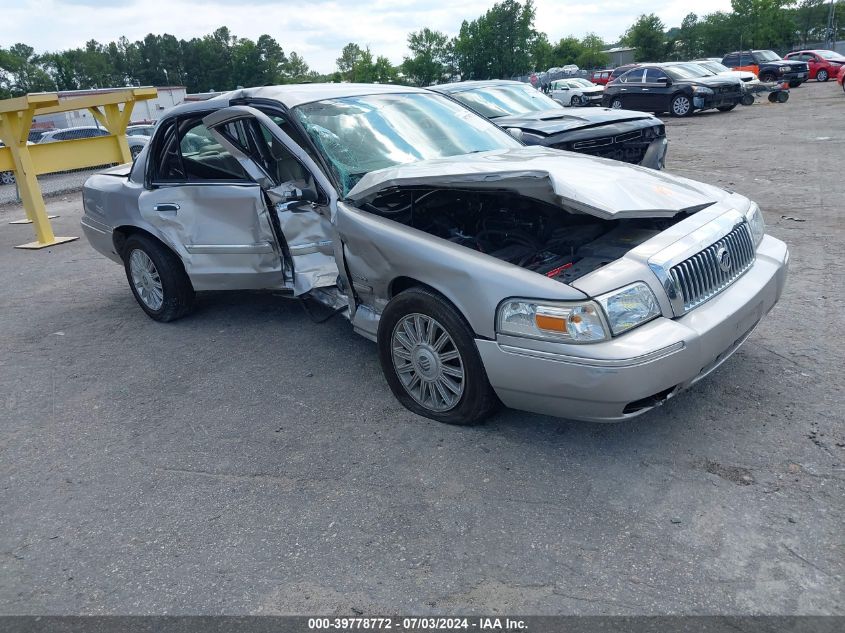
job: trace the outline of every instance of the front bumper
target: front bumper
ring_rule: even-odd
[[[760,244],[754,265],[729,287],[706,303],[679,318],[671,319],[662,317],[610,341],[593,345],[556,345],[556,352],[527,344],[525,339],[499,336],[497,340],[476,340],[487,375],[499,398],[508,407],[560,417],[592,421],[618,421],[643,413],[692,385],[718,367],[742,344],[760,320],[778,301],[786,281],[789,254],[785,243],[767,235]]]
[[[665,166],[665,159],[668,149],[668,139],[664,136],[656,138],[652,141],[639,165],[658,170],[662,170]]]
[[[703,95],[693,95],[693,104],[694,108],[699,110],[704,109],[711,109],[721,107],[725,107],[740,104],[742,97],[742,92],[737,93],[732,93],[728,95],[722,95],[718,94],[702,96]]]

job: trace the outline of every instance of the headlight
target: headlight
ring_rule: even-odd
[[[660,315],[660,309],[656,297],[650,288],[644,282],[637,282],[630,285],[597,298],[605,313],[613,335],[619,335]]]
[[[522,299],[513,299],[503,302],[499,307],[497,319],[497,329],[499,333],[559,342],[578,343],[591,343],[605,340],[607,336],[598,308],[592,301],[578,304],[550,302],[538,302]]]
[[[778,68],[778,72],[781,74],[784,74],[787,70],[787,68],[782,66]]]
[[[746,220],[748,222],[755,248],[760,244],[765,232],[765,227],[763,215],[759,207],[756,203],[752,203],[751,207],[746,214]]]
[[[693,89],[694,93],[706,95],[715,94],[712,89],[704,86],[694,86]]]

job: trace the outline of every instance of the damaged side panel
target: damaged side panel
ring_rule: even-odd
[[[444,295],[474,325],[477,334],[491,338],[495,336],[495,316],[498,305],[504,298],[518,296],[541,296],[553,300],[581,300],[586,296],[570,286],[430,234],[339,202],[336,221],[338,232],[343,243],[345,261],[359,306],[353,317],[353,324],[359,332],[371,338],[375,337],[378,317],[399,285],[409,283],[425,284]]]
[[[317,288],[333,286],[337,283],[338,269],[334,251],[334,230],[328,218],[329,214],[325,207],[321,210],[309,203],[293,202],[277,202],[275,206],[275,211],[294,272],[294,294],[298,296]],[[268,196],[273,199],[273,191],[268,191]]]
[[[144,223],[156,227],[159,237],[178,253],[196,290],[213,290],[279,288],[284,286],[281,255],[272,228],[260,186],[250,184],[188,185],[142,190],[139,196],[139,211]]]

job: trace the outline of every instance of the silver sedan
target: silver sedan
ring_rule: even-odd
[[[731,355],[778,300],[786,281],[787,246],[765,233],[762,213],[756,204],[734,192],[620,162],[522,144],[500,128],[447,97],[426,90],[383,85],[315,84],[245,89],[169,111],[134,164],[95,175],[85,184],[83,230],[94,248],[125,267],[128,283],[141,308],[154,320],[169,321],[190,313],[197,290],[271,289],[322,304],[346,317],[356,332],[376,342],[385,379],[400,402],[414,412],[442,422],[468,424],[483,421],[500,405],[576,419],[614,421],[646,412],[706,376]]]

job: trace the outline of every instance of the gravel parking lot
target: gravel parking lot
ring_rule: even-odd
[[[0,207],[2,441],[0,447],[0,613],[263,613],[310,613],[739,614],[845,614],[843,369],[845,314],[845,178],[845,98],[839,85],[812,83],[793,91],[787,105],[768,104],[668,121],[669,171],[734,189],[761,203],[771,233],[787,242],[792,252],[790,279],[781,302],[735,356],[706,381],[649,414],[623,424],[595,425],[506,411],[481,428],[453,428],[411,415],[395,401],[381,375],[374,344],[356,336],[341,318],[315,325],[296,303],[266,293],[204,294],[193,317],[163,326],[145,317],[129,292],[122,270],[79,241],[36,253],[10,248],[31,239],[31,227],[6,225],[24,212],[13,204]],[[58,235],[79,235],[79,193],[48,201]]]

